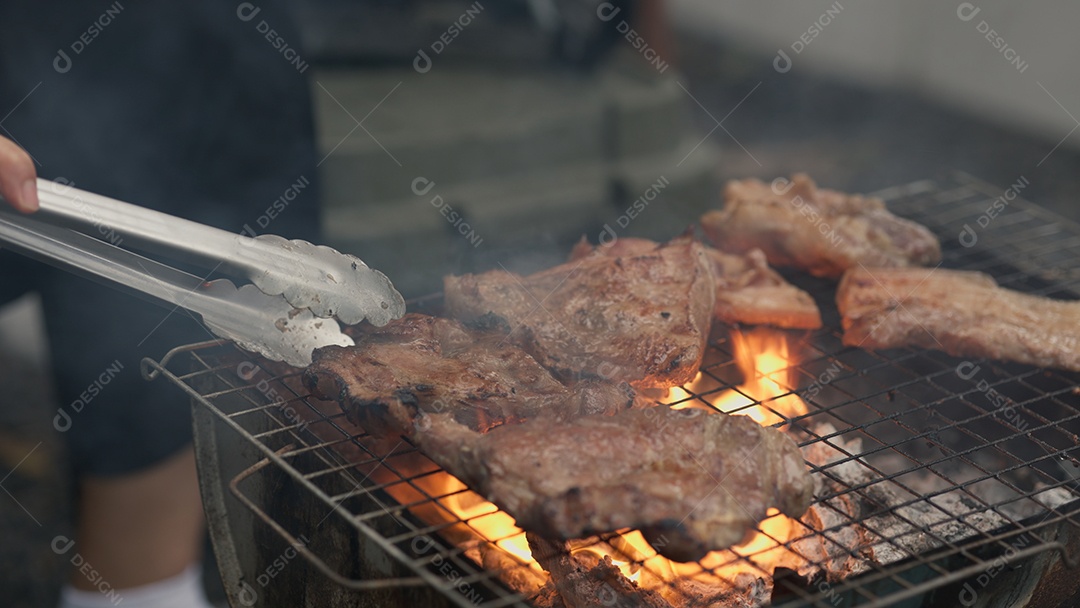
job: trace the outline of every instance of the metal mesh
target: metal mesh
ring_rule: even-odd
[[[847,500],[863,505],[854,516],[865,542],[843,549],[857,568],[843,580],[807,580],[789,573],[777,574],[771,600],[777,606],[890,605],[912,596],[953,589],[998,565],[1058,549],[1071,564],[1072,560],[1052,532],[1061,526],[1080,527],[1080,462],[1080,375],[986,360],[963,360],[920,348],[870,352],[842,345],[832,283],[792,273],[787,278],[811,292],[821,307],[826,328],[813,332],[789,332],[799,356],[793,386],[784,387],[809,403],[810,413],[788,420],[801,448],[826,447],[838,456],[810,468],[832,488],[816,497],[816,507],[824,512]],[[467,502],[467,491],[402,440],[371,437],[351,426],[335,406],[308,399],[294,371],[267,364],[238,370],[237,362],[252,359],[229,345],[210,343],[179,348],[160,363],[146,361],[148,367],[174,381],[251,443],[272,463],[373,544],[459,606],[528,605],[524,596],[498,581],[506,569],[529,568],[513,557],[512,539],[488,538],[508,551],[498,567],[480,567],[461,536],[466,527],[479,534],[482,520],[506,515],[489,511],[461,518],[444,506],[450,501]],[[894,213],[931,227],[943,243],[944,267],[989,272],[1003,287],[1056,298],[1074,299],[1080,280],[1080,227],[1016,197],[983,226],[978,221],[1003,191],[959,173],[943,181],[923,181],[879,192]],[[731,338],[711,342],[699,391],[686,398],[706,404],[711,394],[738,389],[742,379],[733,364]],[[851,526],[851,512],[837,512],[836,523],[807,530],[832,545]],[[870,472],[858,482],[844,471],[853,462]],[[189,358],[195,371],[176,375],[184,360]],[[734,558],[755,564],[754,555]],[[752,404],[771,408],[773,399]],[[417,581],[386,580],[387,585]]]

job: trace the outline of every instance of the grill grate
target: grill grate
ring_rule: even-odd
[[[832,283],[792,273],[788,279],[812,293],[822,309],[825,329],[789,335],[799,355],[792,392],[810,404],[810,413],[788,420],[802,447],[825,446],[842,457],[811,467],[832,489],[816,498],[819,508],[836,510],[835,501],[853,497],[866,507],[856,518],[883,563],[868,559],[864,546],[849,547],[846,552],[861,564],[856,576],[811,584],[795,576],[777,576],[772,601],[782,606],[891,605],[913,596],[957,594],[964,586],[978,590],[980,576],[1009,563],[1056,550],[1070,567],[1077,565],[1059,530],[1080,528],[1080,439],[1080,375],[985,360],[966,361],[919,348],[873,352],[842,346]],[[499,582],[500,569],[480,567],[466,555],[467,547],[443,540],[500,513],[483,513],[463,520],[441,505],[467,496],[464,487],[447,485],[446,475],[404,441],[370,437],[349,424],[335,406],[308,399],[295,370],[259,361],[227,344],[211,342],[176,348],[160,362],[144,361],[145,374],[166,376],[255,448],[265,460],[236,478],[232,487],[259,513],[267,506],[243,497],[243,480],[265,468],[277,470],[325,507],[324,521],[334,515],[403,566],[410,576],[360,580],[335,573],[314,542],[300,551],[340,585],[360,589],[424,585],[436,589],[457,606],[527,605],[525,598]],[[1073,300],[1080,285],[1080,227],[1016,197],[984,227],[977,222],[1003,191],[960,173],[939,182],[923,181],[879,192],[895,213],[931,227],[943,243],[945,267],[988,272],[1005,288]],[[707,390],[689,391],[686,400],[703,401],[713,394],[740,388],[731,337],[712,340],[702,373]],[[853,462],[873,473],[857,483],[841,471]],[[828,540],[843,532],[851,520],[811,531]],[[277,531],[296,541],[280,518],[262,513]],[[302,532],[316,537],[321,521]],[[858,454],[848,451],[857,438],[862,446]],[[186,367],[195,371],[179,374],[169,369]],[[883,504],[885,486],[894,498]],[[512,539],[491,538],[503,547]],[[771,409],[772,400],[753,403]],[[753,564],[754,555],[736,558]]]

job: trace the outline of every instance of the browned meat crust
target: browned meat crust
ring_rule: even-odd
[[[812,498],[812,482],[796,444],[780,431],[760,426],[747,417],[657,407],[624,411],[612,416],[584,416],[567,422],[538,418],[519,424],[501,426],[481,435],[464,427],[445,415],[424,415],[417,421],[416,441],[427,456],[512,516],[521,528],[550,538],[570,539],[627,528],[639,528],[658,552],[674,560],[689,561],[740,542],[772,506],[795,518],[805,513]]]
[[[812,297],[806,292],[789,283],[768,265],[765,254],[759,249],[753,249],[741,255],[725,253],[708,247],[707,251],[714,265],[714,273],[718,278],[718,289],[715,317],[727,323],[760,324],[792,329],[819,329],[822,325],[820,312]]]
[[[338,401],[349,420],[372,432],[411,433],[415,411],[450,414],[455,421],[481,433],[500,424],[516,422],[539,415],[562,419],[590,413],[612,413],[633,405],[634,390],[601,380],[584,381],[568,388],[526,353],[498,337],[468,330],[456,321],[411,313],[382,327],[360,326],[353,334],[358,345],[351,347],[328,346],[315,351],[313,364],[304,372],[304,384],[317,397]]]
[[[822,326],[819,308],[809,294],[789,283],[768,265],[765,255],[760,249],[753,249],[743,254],[730,254],[708,247],[703,248],[711,263],[716,287],[716,302],[713,315],[716,320],[731,324],[760,324],[792,329],[816,329]],[[646,254],[660,245],[648,239],[623,237],[606,246],[593,247],[584,238],[572,248],[571,262],[596,253],[615,257]]]
[[[905,267],[937,264],[941,258],[940,245],[932,233],[923,226],[890,214],[880,199],[847,194],[817,187],[806,174],[795,174],[787,185],[790,189],[782,193],[775,192],[771,186],[755,179],[728,182],[725,189],[723,210],[707,212],[700,220],[709,239],[719,248],[732,253],[743,253],[760,248],[773,266],[792,266],[804,269],[817,276],[838,278],[847,269],[861,265],[867,267]]]
[[[564,376],[595,375],[645,388],[678,386],[694,378],[703,357],[715,300],[715,286],[710,265],[702,246],[685,236],[644,253],[615,257],[601,255],[590,256],[524,277],[500,270],[474,275],[445,277],[446,313],[467,323],[500,327],[509,340],[521,346],[544,366]]]
[[[1080,302],[1052,300],[1000,288],[990,276],[980,273],[934,269],[852,269],[845,274],[838,288],[837,301],[842,318],[845,344],[875,349],[915,346],[942,350],[952,355],[1008,360],[1038,366],[1080,371]]]

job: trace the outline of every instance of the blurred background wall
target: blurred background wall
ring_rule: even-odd
[[[798,67],[813,69],[848,82],[906,89],[968,113],[1026,130],[1056,142],[1078,124],[1070,102],[1080,100],[1080,74],[1076,62],[1080,47],[1074,28],[1080,21],[1080,3],[1052,0],[1034,2],[926,0],[844,0],[777,3],[748,0],[670,0],[670,6],[676,27],[701,37],[719,39],[770,56],[784,49]],[[805,34],[810,40],[798,55],[792,49]],[[825,23],[816,38],[810,28],[820,21]],[[1070,138],[1065,145],[1080,146],[1080,138]],[[1067,107],[1059,107],[1053,97]]]

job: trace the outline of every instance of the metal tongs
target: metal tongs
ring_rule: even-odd
[[[26,216],[0,203],[0,245],[67,270],[116,283],[157,300],[195,312],[215,335],[234,341],[244,349],[300,368],[311,363],[313,349],[328,345],[353,345],[353,340],[342,332],[337,320],[349,326],[366,320],[379,327],[405,314],[405,302],[385,275],[367,266],[359,259],[327,247],[267,234],[250,238],[50,181],[38,179],[39,213]],[[228,279],[208,281],[118,246],[122,244],[249,282],[238,287]]]

